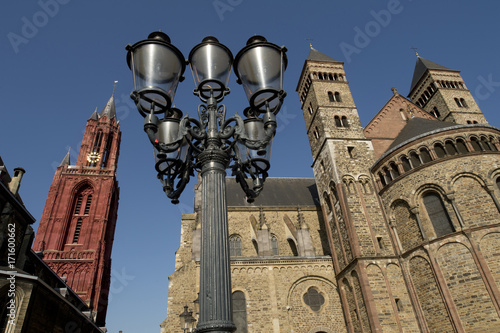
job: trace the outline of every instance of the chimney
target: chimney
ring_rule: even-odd
[[[15,196],[18,194],[20,186],[21,181],[25,172],[26,171],[22,168],[19,167],[14,169],[14,174],[9,184],[9,189],[13,194]]]

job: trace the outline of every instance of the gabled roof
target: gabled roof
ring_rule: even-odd
[[[387,151],[389,151],[393,148],[405,142],[422,135],[428,133],[438,130],[446,129],[451,127],[455,127],[458,125],[456,123],[434,120],[426,119],[418,117],[414,117],[409,120],[407,124],[401,131],[389,147]]]
[[[410,90],[410,95],[413,90],[422,77],[426,72],[428,70],[433,70],[450,71],[459,72],[448,68],[423,58],[419,56],[417,56],[417,60],[415,66],[413,77]]]
[[[112,95],[110,99],[108,101],[106,105],[99,115],[99,117],[106,116],[110,119],[114,118],[116,117],[115,104],[114,99],[114,95]]]
[[[318,51],[312,47],[309,54],[307,60],[318,61],[322,62],[326,62],[343,63],[343,62],[336,60]]]
[[[226,184],[227,194],[227,203],[228,207],[283,207],[316,206],[320,206],[318,194],[314,178],[267,178],[262,191],[253,203],[246,203],[246,195],[234,178],[227,178]],[[247,181],[251,187],[251,179]]]

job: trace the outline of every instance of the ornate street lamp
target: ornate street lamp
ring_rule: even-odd
[[[189,332],[193,332],[194,324],[196,321],[192,315],[192,311],[188,311],[188,305],[184,306],[184,312],[179,315],[181,327],[185,333]]]
[[[232,321],[230,264],[228,237],[225,170],[231,168],[236,180],[241,185],[250,203],[259,194],[268,175],[272,140],[276,131],[276,116],[280,109],[286,94],[283,88],[283,75],[287,65],[286,48],[270,43],[262,36],[253,36],[234,59],[234,70],[248,98],[249,105],[243,112],[245,119],[236,114],[226,120],[226,107],[219,104],[229,92],[228,84],[233,58],[231,51],[212,36],[207,37],[191,50],[188,60],[196,87],[193,92],[203,101],[198,108],[199,120],[191,118],[172,106],[178,83],[182,81],[186,63],[180,51],[172,45],[168,36],[161,32],[154,32],[146,39],[128,47],[127,61],[134,78],[134,90],[131,95],[144,119],[144,129],[154,149],[156,169],[164,191],[173,203],[179,203],[178,199],[196,168],[202,177],[201,219],[200,291],[199,295],[200,315],[196,332],[231,332],[236,329]]]

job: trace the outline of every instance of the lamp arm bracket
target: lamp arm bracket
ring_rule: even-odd
[[[168,198],[170,198],[173,204],[178,204],[179,202],[178,198],[179,198],[186,186],[190,182],[190,177],[194,175],[192,168],[192,164],[190,160],[184,166],[178,177],[181,178],[180,179],[176,186],[175,190],[172,190],[172,187],[168,186],[165,186],[165,182],[160,175],[158,177],[162,182],[164,184],[163,189],[166,194]]]
[[[219,132],[220,138],[225,139],[227,139],[233,136],[240,138],[246,138],[246,136],[243,119],[236,113],[233,117],[229,118],[223,123],[222,122],[221,128]],[[230,125],[231,121],[237,123],[233,126]]]
[[[200,122],[203,125],[199,127],[205,129],[208,125],[208,110],[206,105],[202,104],[198,105],[198,114]]]
[[[233,166],[233,176],[235,176],[235,178],[236,182],[240,184],[240,186],[246,195],[246,199],[248,203],[252,203],[257,196],[258,196],[262,188],[257,189],[256,191],[250,188],[245,178],[245,174],[244,173],[241,169],[238,163]]]
[[[201,123],[195,118],[191,118],[186,114],[181,120],[179,127],[179,135],[187,140],[189,144],[193,149],[199,153],[202,151],[195,142],[195,140],[201,142],[199,146],[203,146],[207,136],[206,132],[203,129],[203,124]]]
[[[221,125],[225,122],[226,112],[226,106],[223,104],[221,104],[217,109],[217,115],[219,126],[223,126]]]

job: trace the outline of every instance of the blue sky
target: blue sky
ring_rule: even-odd
[[[113,333],[157,332],[166,315],[168,279],[174,268],[175,252],[179,245],[181,213],[192,211],[194,177],[182,197],[179,205],[173,206],[163,193],[154,171],[152,149],[142,129],[143,121],[129,97],[132,87],[132,77],[125,60],[125,46],[146,38],[150,32],[160,29],[169,35],[173,43],[187,57],[191,49],[207,35],[215,36],[236,54],[251,36],[258,34],[277,44],[288,47],[288,66],[285,85],[288,96],[278,117],[278,134],[274,141],[270,175],[281,177],[312,177],[311,157],[298,97],[295,90],[311,42],[315,49],[345,63],[347,77],[363,126],[368,122],[392,95],[391,87],[396,87],[403,96],[408,94],[416,58],[412,47],[416,47],[420,56],[450,68],[460,70],[465,82],[491,125],[500,127],[500,67],[498,63],[500,22],[500,1],[430,1],[426,0],[342,1],[338,0],[288,1],[211,0],[207,1],[91,1],[57,0],[23,1],[5,0],[0,21],[0,95],[2,99],[0,127],[0,155],[10,171],[19,166],[27,170],[20,193],[29,211],[39,221],[55,169],[69,149],[75,162],[87,119],[97,106],[99,112],[111,96],[114,81],[119,80],[115,93],[117,113],[121,124],[122,138],[118,175],[121,193],[113,253],[111,300],[108,310],[107,327]],[[194,116],[199,102],[192,94],[194,86],[189,68],[185,74],[186,80],[180,84],[174,103],[184,112]],[[231,92],[224,101],[230,115],[243,110],[247,104],[242,88],[236,85],[234,73],[230,80]]]

